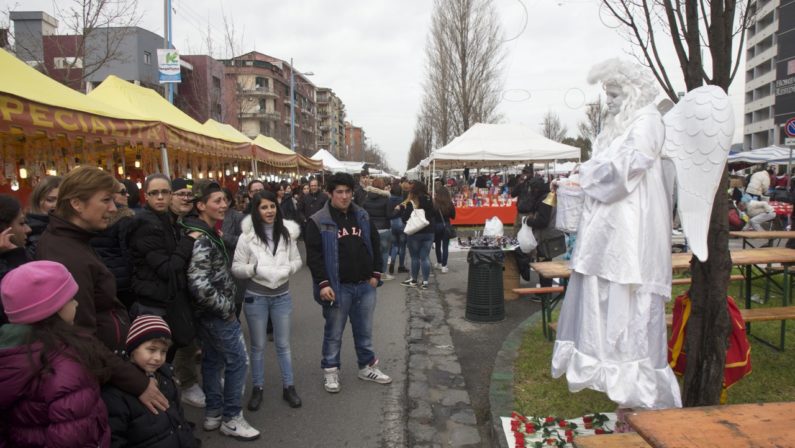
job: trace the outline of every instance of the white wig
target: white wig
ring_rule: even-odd
[[[590,71],[586,80],[591,84],[601,81],[604,86],[616,86],[620,88],[623,94],[623,99],[619,113],[614,117],[610,117],[603,133],[600,137],[609,141],[621,134],[634,116],[635,112],[653,102],[659,92],[656,80],[647,69],[637,64],[617,58],[613,58],[596,64]]]

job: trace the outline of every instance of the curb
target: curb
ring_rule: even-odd
[[[509,416],[513,409],[513,395],[512,391],[514,379],[513,375],[514,363],[524,334],[528,328],[538,323],[541,319],[541,312],[536,312],[521,323],[507,336],[494,362],[489,391],[489,402],[491,421],[492,440],[499,441],[500,448],[509,448],[502,429],[501,416]]]

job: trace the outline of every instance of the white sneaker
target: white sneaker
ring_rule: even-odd
[[[190,387],[182,390],[181,401],[184,403],[194,407],[201,408],[205,408],[205,402],[206,398],[204,392],[198,384],[195,384]]]
[[[244,441],[249,441],[254,440],[260,437],[260,431],[252,427],[244,418],[242,412],[236,416],[227,421],[224,421],[221,426],[220,431],[222,434]]]
[[[324,387],[327,392],[332,393],[338,393],[341,389],[339,381],[339,370],[336,366],[332,368],[324,368]]]
[[[222,416],[218,415],[220,416],[214,417],[205,417],[203,425],[203,429],[206,431],[212,431],[216,430],[221,426],[222,422]]]
[[[448,273],[449,271],[448,267],[446,266],[442,266],[441,269],[441,273]]]
[[[385,281],[392,280],[395,278],[395,277],[387,273],[385,273],[381,275],[381,280]]]
[[[360,369],[358,375],[359,379],[376,382],[382,384],[388,384],[392,382],[392,378],[382,372],[376,367],[378,360],[376,360],[373,364]]]

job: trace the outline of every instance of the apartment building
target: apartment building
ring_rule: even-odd
[[[339,97],[329,88],[317,88],[317,102],[318,130],[317,149],[325,149],[341,161],[346,159],[344,136],[345,136],[345,106]]]
[[[291,124],[293,120],[290,107],[291,76],[294,76],[294,110],[295,152],[306,155],[313,155],[317,148],[317,131],[316,86],[309,80],[308,75],[293,68],[288,62],[254,51],[222,62],[225,67],[226,89],[225,87],[226,104],[231,105],[227,113],[226,122],[231,124],[252,138],[259,134],[270,136],[289,148],[291,144]]]
[[[775,61],[777,53],[778,12],[779,0],[757,0],[749,6],[756,9],[756,14],[754,22],[747,31],[746,50],[746,72],[744,126],[744,149],[755,149],[771,145],[776,141],[777,133],[774,124],[774,114],[775,104],[774,87],[776,79]]]
[[[181,82],[177,85],[177,90],[174,97],[174,104],[183,111],[196,120],[203,123],[209,118],[223,123],[227,116],[228,106],[224,101],[223,89],[224,89],[225,68],[222,63],[206,55],[180,55],[181,63]]]
[[[795,0],[781,0],[778,10],[779,18],[779,23],[777,36],[778,48],[776,63],[775,104],[775,112],[774,121],[775,129],[781,130],[775,141],[780,144],[786,136],[783,127],[789,119],[795,118]]]
[[[365,135],[363,128],[355,126],[351,123],[346,121],[345,126],[344,143],[345,141],[345,157],[341,160],[358,161],[364,161]]]

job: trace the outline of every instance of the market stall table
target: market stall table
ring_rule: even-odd
[[[777,216],[788,216],[792,213],[793,205],[785,202],[775,201],[769,201],[769,205],[773,208]]]
[[[500,219],[503,225],[513,225],[517,212],[516,205],[512,204],[510,206],[484,207],[455,207],[456,218],[450,221],[454,225],[484,225],[486,220],[496,216]]]
[[[698,447],[702,448],[747,447],[778,447],[793,446],[795,442],[795,403],[791,402],[773,403],[743,404],[672,409],[632,413],[627,416],[627,421],[638,433],[641,437],[653,447]]]
[[[752,248],[756,247],[748,240],[768,240],[767,246],[774,246],[778,244],[773,244],[773,240],[778,240],[795,238],[795,231],[732,231],[728,233],[731,238],[741,238],[743,241],[743,248],[751,247]]]

